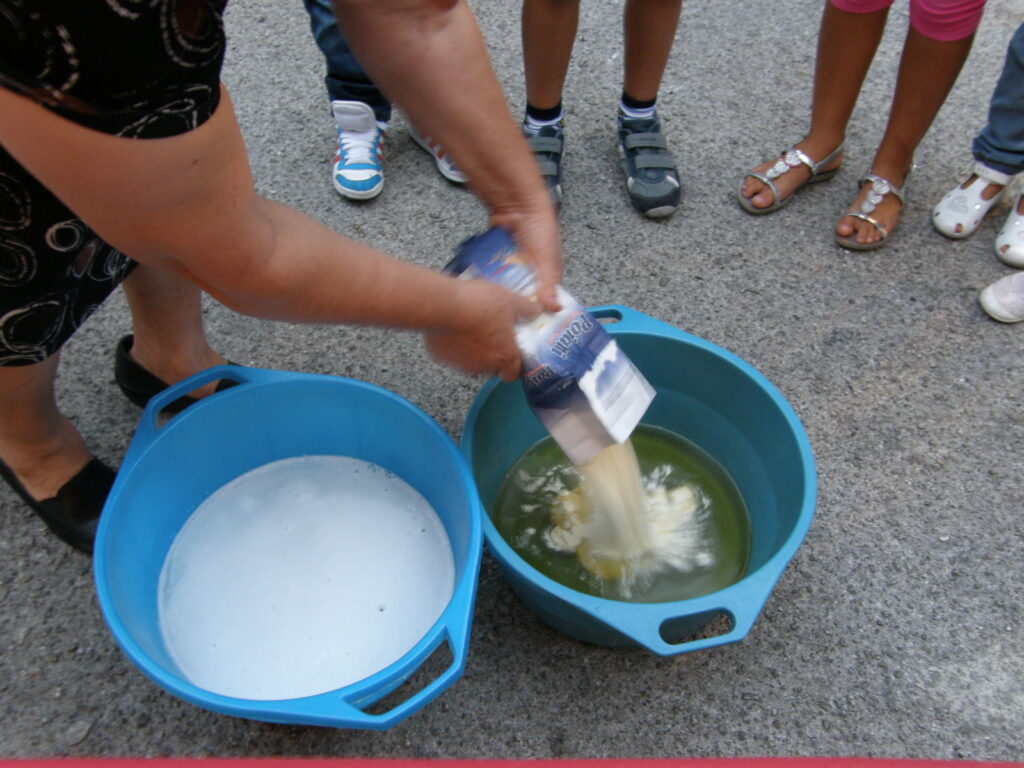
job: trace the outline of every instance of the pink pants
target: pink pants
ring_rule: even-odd
[[[926,37],[940,41],[953,41],[962,39],[974,33],[980,22],[986,0],[910,0],[910,23],[915,30]],[[828,0],[832,5],[840,10],[852,13],[866,13],[875,12],[890,6],[894,0]]]

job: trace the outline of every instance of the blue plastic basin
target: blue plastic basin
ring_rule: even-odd
[[[113,635],[130,659],[162,687],[185,700],[217,712],[272,722],[381,730],[389,728],[435,698],[462,674],[468,650],[470,625],[482,547],[481,508],[469,469],[451,438],[421,410],[398,396],[376,386],[343,378],[218,366],[164,391],[147,406],[104,510],[97,536],[94,568],[100,606]],[[198,688],[183,677],[164,648],[158,622],[157,585],[166,554],[186,519],[204,499],[226,483],[255,468],[280,459],[317,454],[354,457],[380,465],[407,481],[431,503],[444,525],[454,554],[455,580],[453,597],[437,622],[410,651],[392,665],[357,683],[315,696],[275,701],[257,701],[223,696]],[[372,714],[362,710],[397,688],[445,641],[454,660],[443,673],[389,711]],[[156,416],[163,407],[202,384],[220,379],[233,379],[239,385],[198,401],[161,427]],[[339,653],[344,651],[344,638],[339,638]]]
[[[748,364],[726,350],[629,308],[613,306],[591,309],[658,392],[642,422],[670,429],[700,445],[731,474],[744,498],[750,515],[752,547],[746,576],[729,587],[697,598],[665,603],[634,603],[594,597],[565,587],[532,567],[504,540],[487,514],[484,518],[484,539],[514,591],[537,616],[559,631],[586,642],[613,647],[640,647],[664,656],[735,642],[746,636],[777,581],[809,529],[815,504],[816,480],[813,457],[806,434],[795,413],[776,388]],[[464,425],[461,450],[469,462],[485,508],[491,507],[506,475],[520,456],[547,434],[527,406],[520,383],[505,384],[492,379],[479,391]],[[712,619],[724,613],[732,626],[725,634],[693,640],[689,638]]]

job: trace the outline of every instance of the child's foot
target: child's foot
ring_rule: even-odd
[[[662,218],[672,215],[678,206],[681,196],[681,187],[677,168],[661,129],[660,121],[656,113],[651,118],[633,118],[620,114],[618,118],[618,136],[621,165],[627,178],[627,188],[632,206],[649,218]]]
[[[450,182],[457,184],[465,184],[469,178],[462,172],[440,144],[429,137],[420,134],[410,122],[409,127],[410,136],[416,144],[433,156],[439,173]]]
[[[1014,210],[1010,214],[997,236],[995,245],[997,256],[1007,264],[1020,268],[1024,268],[1024,195],[1020,195]]]
[[[842,144],[826,146],[822,141],[808,137],[794,145],[780,157],[766,162],[752,169],[751,173],[767,177],[771,183],[752,175],[747,175],[741,180],[740,191],[741,205],[747,210],[753,212],[776,210],[786,204],[801,187],[812,180],[823,181],[835,175],[843,160]]]
[[[1020,271],[999,279],[984,289],[979,296],[979,301],[982,307],[993,319],[1006,323],[1014,323],[1024,320],[1024,271]]]
[[[564,119],[553,124],[538,126],[531,126],[528,120],[524,120],[521,128],[538,165],[539,170],[547,188],[556,211],[560,210],[562,199],[562,157],[564,148],[565,132]]]
[[[904,198],[902,186],[897,187],[893,176],[886,177],[870,172],[860,180],[860,191],[851,209],[839,219],[835,229],[837,242],[843,247],[859,250],[870,250],[881,246],[893,231],[898,221]],[[904,181],[906,173],[898,179]]]
[[[975,163],[972,172],[965,181],[946,194],[934,208],[932,222],[937,231],[946,236],[955,239],[965,238],[973,234],[989,211],[996,203],[1012,177],[988,168],[980,163]]]
[[[333,101],[331,106],[337,130],[338,146],[332,169],[333,186],[341,195],[353,200],[367,200],[375,197],[381,192],[384,181],[382,162],[382,145],[385,126],[377,122],[372,108],[363,102],[355,101]]]

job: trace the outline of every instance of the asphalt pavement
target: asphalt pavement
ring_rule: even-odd
[[[995,324],[976,305],[978,290],[1010,270],[996,259],[991,244],[1010,206],[1004,201],[973,238],[953,243],[931,229],[930,208],[968,169],[970,140],[981,127],[1009,38],[1021,19],[1019,0],[990,0],[970,58],[919,152],[900,223],[888,248],[855,254],[834,246],[832,230],[882,134],[907,21],[906,2],[897,2],[848,134],[846,164],[835,181],[808,189],[781,213],[756,219],[740,210],[733,196],[739,174],[803,135],[809,111],[819,4],[797,1],[695,0],[686,4],[658,106],[684,178],[684,200],[674,219],[646,221],[629,207],[614,148],[614,110],[621,82],[621,0],[585,1],[566,93],[568,132],[562,222],[567,288],[587,304],[624,304],[728,348],[762,371],[792,403],[809,433],[819,472],[819,502],[811,531],[745,641],[735,645],[663,660],[643,652],[589,647],[546,628],[514,597],[487,555],[481,572],[469,662],[463,677],[434,703],[387,733],[270,725],[209,713],[166,694],[142,675],[118,650],[96,606],[90,561],[54,539],[7,488],[0,488],[0,755],[149,755],[455,757],[843,755],[1011,760],[1024,758],[1024,602],[1021,585],[1024,538],[1024,327]],[[378,200],[356,205],[340,199],[328,183],[335,136],[322,83],[322,64],[299,1],[233,0],[227,14],[229,49],[225,72],[260,192],[406,260],[439,268],[462,238],[486,227],[486,214],[469,192],[444,182],[397,115],[386,143],[386,186]],[[479,382],[430,362],[416,334],[370,329],[289,325],[240,316],[210,301],[205,314],[211,339],[224,355],[246,365],[349,376],[387,387],[421,406],[456,438]],[[116,294],[65,347],[59,399],[99,456],[115,464],[121,459],[140,415],[112,382],[113,347],[131,324],[123,296]],[[524,102],[517,3],[473,2],[514,113]]]

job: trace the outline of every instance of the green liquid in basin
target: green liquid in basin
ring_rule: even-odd
[[[584,568],[574,552],[561,552],[550,547],[545,536],[552,525],[552,510],[561,492],[579,487],[577,472],[553,439],[547,438],[532,446],[513,466],[503,481],[490,514],[499,533],[528,564],[566,587],[592,596],[646,603],[686,600],[721,590],[745,576],[751,547],[750,523],[745,502],[731,477],[709,454],[690,441],[666,429],[641,424],[631,437],[645,484],[655,483],[669,491],[689,483],[697,488],[701,503],[689,529],[696,535],[695,550],[700,553],[687,567],[665,569],[624,589],[619,582],[603,579]]]

